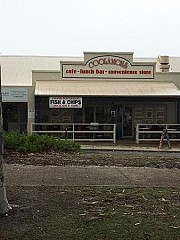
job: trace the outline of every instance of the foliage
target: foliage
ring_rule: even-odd
[[[67,151],[71,151],[76,152],[80,150],[80,145],[69,140],[65,140],[59,139],[55,137],[46,135],[39,135],[35,134],[33,135],[29,135],[25,133],[21,133],[17,131],[13,132],[4,132],[4,146],[5,150],[13,150],[21,152],[40,152],[54,150],[58,150],[66,152]]]

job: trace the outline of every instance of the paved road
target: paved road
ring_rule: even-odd
[[[92,186],[107,185],[105,186],[113,185],[124,186],[128,187],[132,186],[141,187],[180,187],[180,169],[166,169],[144,168],[107,167],[83,167],[61,166],[47,166],[13,165],[5,165],[5,177],[7,186],[37,186],[41,185],[54,186]]]

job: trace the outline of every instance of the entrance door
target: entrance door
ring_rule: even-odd
[[[17,131],[17,130],[22,132],[28,130],[26,129],[27,121],[27,103],[3,103],[3,129],[6,131]]]
[[[85,109],[85,123],[89,123],[94,122],[94,107],[90,106],[86,106]]]
[[[133,131],[132,133],[132,107],[131,107],[127,106],[129,107],[124,107],[123,110],[123,136],[126,137],[132,137],[133,133],[132,135]]]
[[[117,139],[119,139],[123,137],[123,114],[122,114],[123,112],[122,107],[118,107],[117,109],[116,107],[115,115],[116,113],[115,120],[116,118],[115,124],[116,122],[116,135]]]

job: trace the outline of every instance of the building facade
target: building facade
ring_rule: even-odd
[[[26,85],[13,86],[4,84],[6,80],[4,78],[3,89],[3,106],[4,130],[11,131],[17,129],[30,132],[32,123],[116,123],[116,138],[133,138],[135,133],[135,128],[137,124],[173,124],[180,123],[180,73],[178,69],[177,59],[172,59],[166,56],[155,59],[134,59],[133,53],[85,52],[83,58],[49,58],[49,69],[47,61],[45,69],[45,64],[40,63],[30,67],[32,72],[30,81]],[[59,67],[52,68],[52,61],[56,62]],[[177,65],[171,65],[171,61]]]

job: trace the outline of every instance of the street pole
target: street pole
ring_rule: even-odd
[[[6,191],[4,179],[4,171],[3,154],[3,129],[2,112],[2,101],[1,84],[1,64],[0,66],[0,215],[3,215],[7,213],[11,208],[8,202],[6,195]]]

